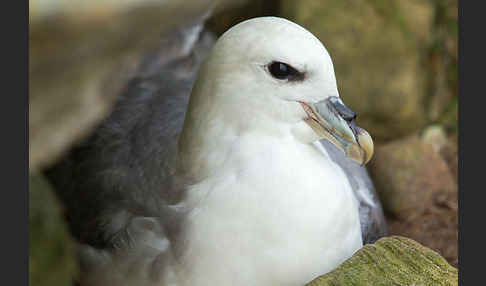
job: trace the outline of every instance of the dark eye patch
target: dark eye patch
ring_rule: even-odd
[[[296,81],[300,81],[304,79],[304,73],[299,72],[298,70],[287,64],[286,63],[274,61],[275,62],[271,62],[268,66],[268,70],[271,75],[275,78],[281,80]]]

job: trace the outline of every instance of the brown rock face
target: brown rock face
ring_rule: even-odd
[[[457,223],[458,225],[457,206],[457,193],[436,200],[422,215],[411,221],[405,221],[394,218],[388,218],[387,221],[390,235],[400,235],[412,238],[441,254],[450,264],[456,267],[458,266],[458,251],[457,247],[458,241]]]
[[[458,178],[458,139],[457,134],[452,134],[448,139],[444,146],[441,148],[440,153],[447,163],[454,178],[457,184]]]
[[[413,136],[397,141],[376,148],[374,157],[370,163],[370,172],[373,178],[385,209],[388,213],[389,233],[401,235],[412,238],[439,252],[453,265],[457,265],[457,182],[451,172],[447,162],[441,155],[444,151],[448,143],[440,150],[436,151],[432,145],[423,141],[417,136]],[[447,147],[453,150],[455,147]]]
[[[448,165],[438,152],[429,144],[424,142],[416,136],[413,136],[408,138],[381,146],[377,146],[374,157],[370,163],[370,170],[385,208],[388,212],[401,219],[412,220],[417,216],[423,214],[426,209],[436,200],[440,197],[457,191],[457,187],[451,174]]]

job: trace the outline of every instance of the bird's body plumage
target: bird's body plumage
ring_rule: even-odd
[[[332,269],[351,256],[362,245],[384,234],[385,228],[383,214],[372,184],[364,168],[346,158],[342,152],[325,142],[307,143],[311,130],[304,123],[295,120],[281,121],[281,115],[294,112],[295,118],[302,115],[290,104],[279,108],[276,101],[271,116],[255,112],[260,101],[239,106],[229,98],[237,94],[221,92],[233,77],[220,76],[216,84],[207,84],[212,61],[219,64],[220,58],[213,56],[206,63],[193,90],[187,114],[188,99],[195,75],[206,52],[196,52],[166,61],[158,68],[150,67],[152,72],[134,80],[119,100],[114,111],[85,144],[76,149],[68,159],[50,173],[66,206],[71,228],[79,242],[83,274],[81,285],[294,285],[302,284]],[[204,32],[195,47],[207,52],[211,40]],[[301,29],[274,19],[265,19],[298,35]],[[254,93],[255,89],[245,82],[237,90],[241,95]],[[312,37],[312,52],[321,52]],[[322,89],[334,93],[334,84]]]
[[[325,160],[314,146],[295,142],[291,136],[278,138],[256,134],[242,134],[236,138],[229,154],[218,172],[190,188],[187,192],[187,201],[192,205],[185,221],[184,248],[181,261],[192,285],[247,285],[248,281],[254,281],[253,285],[294,285],[310,280],[320,274],[331,270],[362,246],[357,203],[343,172],[331,161]]]

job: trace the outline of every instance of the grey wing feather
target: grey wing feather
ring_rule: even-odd
[[[387,235],[387,226],[381,203],[377,194],[373,183],[365,167],[363,167],[346,157],[342,151],[325,139],[320,141],[332,160],[340,166],[346,175],[350,183],[356,197],[359,203],[359,214],[360,218],[363,241],[364,244],[375,242],[379,238]]]
[[[135,217],[149,218],[159,217],[165,233],[173,233],[172,228],[177,228],[177,214],[168,206],[181,198],[184,188],[181,177],[173,176],[169,158],[177,151],[177,136],[181,131],[191,90],[201,63],[209,52],[215,40],[214,35],[203,29],[200,22],[189,24],[176,30],[163,38],[159,49],[147,55],[136,72],[134,77],[119,96],[112,112],[97,128],[92,136],[73,149],[63,161],[46,172],[61,199],[65,205],[66,215],[72,233],[80,243],[101,249],[114,248],[120,241],[120,237],[129,237],[126,232]]]
[[[178,238],[180,222],[180,212],[170,207],[184,196],[184,180],[173,173],[170,160],[177,150],[177,138],[182,128],[190,93],[200,67],[215,41],[213,34],[204,30],[200,22],[186,24],[163,38],[159,49],[147,55],[136,72],[134,77],[120,95],[111,114],[97,127],[92,136],[73,149],[65,159],[46,172],[64,205],[69,227],[77,241],[81,274],[79,285],[99,286],[116,285],[155,285],[170,285],[172,276],[168,261],[173,259],[174,248],[169,246],[171,241]]]

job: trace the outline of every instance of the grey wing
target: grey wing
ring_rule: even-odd
[[[178,135],[181,131],[191,90],[201,63],[209,52],[215,40],[214,35],[203,29],[202,22],[188,24],[161,38],[160,48],[145,56],[133,78],[119,96],[111,114],[97,127],[92,136],[74,148],[64,160],[46,172],[58,195],[64,204],[66,215],[71,232],[79,243],[102,249],[113,248],[120,244],[120,238],[129,236],[127,232],[134,218],[162,218],[156,220],[165,232],[172,233],[171,228],[177,228],[177,214],[168,206],[178,200],[183,193],[183,180],[174,175],[170,164],[172,156],[176,152]]]
[[[168,246],[178,235],[181,213],[170,207],[182,198],[184,192],[185,180],[175,175],[170,162],[177,149],[178,135],[182,129],[189,96],[199,68],[215,41],[214,35],[205,30],[200,22],[186,24],[162,39],[159,49],[145,56],[133,78],[119,96],[112,112],[96,129],[93,135],[72,150],[65,159],[46,172],[65,208],[65,213],[71,233],[77,239],[81,270],[80,285],[144,285],[153,281],[163,284],[169,284],[171,277],[168,260],[172,259],[172,248]]]
[[[321,140],[320,142],[327,152],[333,161],[339,165],[347,176],[355,195],[359,203],[359,212],[363,241],[364,244],[373,243],[379,238],[387,235],[387,226],[381,203],[377,194],[373,183],[368,173],[366,168],[361,166],[345,156],[344,153],[335,146],[326,140]]]

